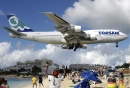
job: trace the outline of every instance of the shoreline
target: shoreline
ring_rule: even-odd
[[[8,82],[9,87],[12,88],[21,88],[26,87],[26,86],[31,84],[32,82],[31,83],[31,78],[21,78],[9,77],[5,77],[5,78]]]

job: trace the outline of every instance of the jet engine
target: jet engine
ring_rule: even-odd
[[[87,34],[84,38],[88,40],[97,40],[96,36],[94,35]]]
[[[81,26],[71,26],[67,28],[69,29],[67,30],[77,32],[81,32]]]
[[[87,45],[83,44],[79,46],[79,48],[86,49],[87,49]]]
[[[97,39],[95,35],[90,35],[90,40],[97,40]]]

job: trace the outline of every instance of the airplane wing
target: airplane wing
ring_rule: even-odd
[[[61,18],[55,14],[51,12],[44,12],[48,17],[58,25],[64,24],[68,25],[69,23]]]
[[[87,37],[85,36],[90,34],[87,34],[81,30],[81,26],[79,26],[71,24],[58,16],[55,14],[51,12],[44,12],[46,16],[47,15],[53,22],[54,20],[54,23],[58,24],[54,27],[59,31],[64,35],[65,35],[64,39],[65,39],[67,43],[74,41],[80,41],[80,40],[85,38],[83,37]]]
[[[67,46],[61,48],[67,49],[65,48],[70,49],[74,49],[75,52],[77,48],[85,48],[87,47],[80,43],[82,42],[79,41],[83,40],[86,40],[91,41],[96,40],[98,39],[94,36],[87,33],[83,31],[82,32],[81,26],[71,24],[58,16],[55,14],[51,12],[44,12],[46,16],[47,15],[53,22],[54,20],[54,24],[55,22],[56,24],[55,28],[59,31],[64,35],[64,39],[66,40],[67,44]]]
[[[24,34],[15,30],[12,29],[7,27],[2,27],[5,29],[10,33],[17,36],[26,36],[26,34]]]

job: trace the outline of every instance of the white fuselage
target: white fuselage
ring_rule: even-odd
[[[81,45],[82,44],[87,44],[102,43],[107,43],[118,42],[123,40],[127,38],[127,35],[117,30],[88,30],[84,31],[86,34],[89,34],[96,37],[98,39],[94,40],[88,40],[86,39],[80,40]],[[46,43],[49,44],[67,44],[66,40],[63,38],[66,36],[59,32],[21,32],[23,33],[27,35],[28,36],[21,36],[17,38],[19,38],[29,40],[40,42]],[[73,41],[74,44],[76,41]],[[117,32],[118,34],[115,33]]]

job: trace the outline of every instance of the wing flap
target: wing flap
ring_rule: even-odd
[[[7,27],[2,27],[5,29],[10,33],[14,35],[21,36],[26,36],[26,34],[24,34],[15,30],[12,29]]]

